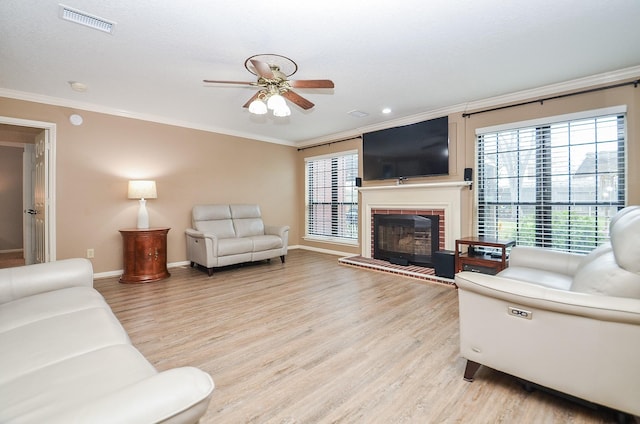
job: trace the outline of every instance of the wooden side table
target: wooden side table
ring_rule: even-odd
[[[490,274],[496,274],[504,269],[508,266],[507,259],[507,250],[516,245],[515,240],[501,240],[485,237],[466,237],[455,241],[455,273],[465,270]],[[461,246],[468,246],[470,249],[466,252],[461,252]],[[474,251],[475,247],[484,247],[486,251]]]
[[[120,230],[123,242],[123,256],[124,270],[119,282],[122,283],[145,283],[158,281],[169,277],[170,274],[167,269],[167,234],[170,228],[159,228],[139,229],[124,229]]]

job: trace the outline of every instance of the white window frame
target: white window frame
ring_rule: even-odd
[[[615,211],[625,206],[628,197],[627,134],[628,123],[626,113],[626,105],[587,111],[476,129],[476,189],[474,218],[476,234],[481,236],[516,239],[517,244],[538,246],[579,253],[586,253],[608,239],[608,222]],[[481,160],[482,154],[494,158],[496,164],[500,157],[499,151],[486,151],[480,144],[484,137],[490,137],[497,134],[534,129],[548,140],[552,140],[554,128],[564,123],[573,123],[607,116],[621,116],[625,131],[618,132],[616,152],[624,157],[617,160],[618,169],[623,168],[616,176],[616,194],[610,202],[603,199],[597,190],[593,190],[591,201],[574,200],[578,192],[569,184],[569,201],[558,201],[562,197],[555,192],[560,176],[556,171],[552,171],[558,162],[560,149],[554,149],[555,145],[547,145],[547,150],[536,144],[535,178],[529,178],[536,181],[535,202],[521,200],[520,194],[500,195],[500,167],[496,165],[493,176],[482,166],[490,160]],[[594,224],[592,235],[583,228],[579,236],[590,241],[578,241],[578,232],[577,218],[572,221],[573,211],[580,210],[584,216],[584,209],[593,208],[589,213]],[[503,208],[508,214],[517,215],[514,222],[499,217],[497,208]],[[525,230],[524,217],[534,216],[534,230]],[[518,176],[524,180],[527,174],[518,161]],[[595,180],[610,173],[596,171],[591,174]],[[582,143],[597,150],[600,142],[596,139],[591,143]],[[564,212],[567,218],[565,222],[559,224],[558,216]],[[570,154],[578,148],[570,143],[566,149]],[[520,143],[515,151],[520,155],[523,151]],[[565,178],[575,178],[576,174],[566,173]],[[505,223],[511,224],[513,228],[504,230]],[[502,201],[501,196],[506,200],[511,199],[511,204]],[[533,207],[537,210],[534,215],[529,212]],[[547,189],[551,187],[551,194]]]
[[[349,245],[358,245],[359,222],[358,215],[358,194],[354,179],[359,175],[358,162],[358,150],[350,150],[328,154],[305,158],[305,240],[326,242]],[[325,186],[326,190],[322,193],[311,194],[310,189],[314,182],[310,180],[310,164],[315,162],[330,161],[336,166],[340,159],[355,155],[352,161],[356,165],[345,169],[332,168],[324,172],[325,177],[332,176],[330,186]],[[314,204],[322,205],[326,208],[330,209],[329,216],[330,221],[325,219],[317,220]]]

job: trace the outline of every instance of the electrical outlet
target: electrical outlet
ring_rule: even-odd
[[[92,248],[88,248],[90,249],[87,249],[86,257],[89,258],[94,258],[94,249]]]

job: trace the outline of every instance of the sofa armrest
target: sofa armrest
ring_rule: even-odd
[[[108,423],[197,423],[200,418],[206,412],[215,384],[209,375],[197,368],[191,367],[182,367],[165,371],[113,392],[85,405],[77,410],[66,412],[64,416],[52,417],[49,422]]]
[[[185,234],[190,237],[203,239],[207,238],[213,241],[213,242],[217,242],[218,238],[218,236],[214,234],[210,233],[207,233],[193,229],[189,229],[191,228],[185,230]]]
[[[264,230],[265,234],[270,235],[275,235],[280,237],[284,240],[288,240],[288,234],[290,227],[288,226],[265,225]]]
[[[522,246],[516,246],[511,249],[509,260],[509,267],[523,267],[537,269],[543,269],[546,271],[559,273],[565,275],[574,276],[584,256],[579,254],[551,250],[542,248]]]
[[[472,292],[488,297],[503,300],[522,307],[538,308],[561,313],[592,318],[597,320],[619,322],[640,325],[640,299],[625,298],[595,295],[555,289],[517,280],[473,272],[463,271],[455,275],[455,283],[459,290]]]
[[[185,232],[187,239],[187,252],[188,260],[207,266],[210,259],[217,258],[218,254],[218,243],[219,237],[216,235],[211,233],[207,233],[190,228],[185,230]]]
[[[0,303],[5,303],[20,298],[40,293],[76,286],[93,287],[93,272],[92,263],[87,259],[76,258],[12,268],[0,269]]]

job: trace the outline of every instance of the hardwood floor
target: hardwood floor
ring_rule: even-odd
[[[20,266],[24,266],[25,262],[22,251],[15,252],[4,252],[0,253],[0,269],[4,268],[8,268]]]
[[[95,286],[104,295],[139,350],[160,370],[187,365],[197,366],[211,374],[216,386],[208,411],[201,423],[602,423],[616,421],[612,411],[592,409],[538,390],[528,394],[512,377],[484,367],[479,370],[473,383],[463,381],[464,360],[459,357],[457,292],[453,287],[338,264],[336,256],[293,249],[284,265],[278,260],[217,271],[213,276],[189,267],[171,269],[172,277],[161,282],[138,285],[119,284],[116,278],[96,280]]]

